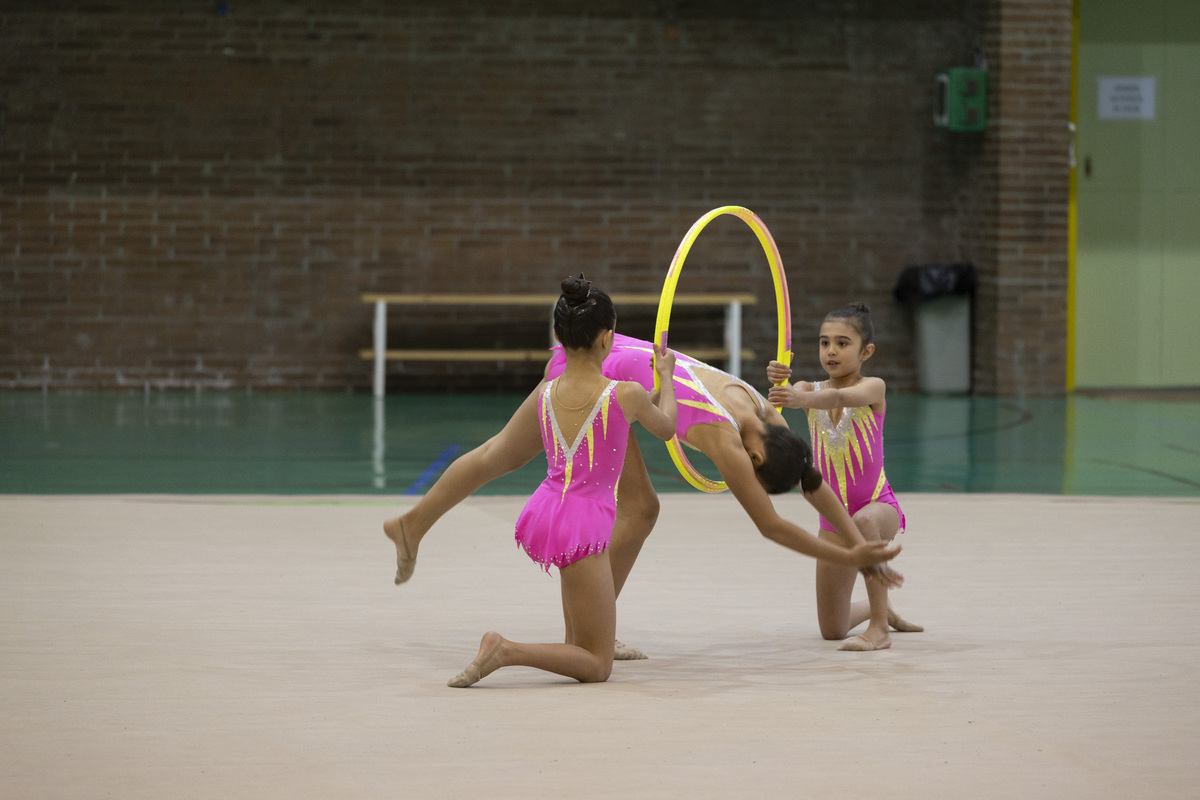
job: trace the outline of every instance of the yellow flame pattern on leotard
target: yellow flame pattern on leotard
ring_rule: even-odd
[[[560,502],[564,500],[568,489],[572,483],[574,457],[579,445],[586,442],[588,457],[588,472],[594,470],[595,448],[595,418],[600,415],[602,427],[602,437],[607,437],[609,412],[612,399],[617,381],[611,381],[589,414],[573,446],[568,446],[557,423],[551,404],[551,384],[547,384],[539,404],[540,423],[544,442],[552,442],[553,446],[547,449],[547,457],[556,465],[560,457],[564,460],[564,484]]]
[[[843,409],[838,424],[834,426],[827,411],[813,409],[809,410],[810,431],[812,435],[815,462],[823,475],[833,475],[836,479],[837,489],[843,504],[848,504],[847,477],[852,480],[864,472],[866,461],[874,456],[871,449],[872,435],[878,428],[878,420],[869,406]],[[878,495],[886,481],[881,471],[880,480],[874,491],[874,496]],[[865,447],[866,459],[862,452]]]

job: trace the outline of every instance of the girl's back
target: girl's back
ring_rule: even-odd
[[[564,497],[568,491],[593,495],[598,490],[605,490],[614,503],[616,485],[624,459],[630,425],[617,397],[620,382],[611,379],[604,383],[596,397],[594,391],[582,405],[569,406],[557,396],[561,378],[547,384],[539,400],[538,409],[541,434],[548,461],[548,481],[561,482]]]
[[[594,401],[572,406],[555,400],[561,378],[547,384],[538,401],[539,426],[547,458],[547,476],[527,503],[518,520],[516,538],[532,559],[548,570],[550,564],[561,567],[607,548],[616,514],[616,492],[629,436],[630,424],[617,398],[618,381],[607,381]]]

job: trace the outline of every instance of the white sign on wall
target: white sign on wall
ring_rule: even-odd
[[[1100,120],[1155,120],[1155,77],[1117,77],[1105,76],[1098,78],[1098,115]]]

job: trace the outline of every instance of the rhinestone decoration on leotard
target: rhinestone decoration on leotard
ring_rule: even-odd
[[[874,457],[871,449],[872,433],[878,429],[878,420],[869,406],[854,408],[844,408],[837,426],[833,425],[829,412],[823,409],[810,409],[810,426],[813,442],[814,460],[822,474],[835,476],[839,494],[843,504],[848,504],[847,478],[852,479],[865,470],[865,460]],[[865,459],[861,447],[865,447],[867,451]],[[820,390],[820,383],[815,383],[816,390]],[[883,487],[881,482],[876,491]]]
[[[597,415],[601,416],[603,437],[607,435],[609,405],[614,388],[618,382],[614,380],[609,382],[578,433],[574,444],[568,445],[558,423],[551,401],[551,388],[554,381],[549,382],[544,390],[542,406],[543,426],[548,426],[553,433],[553,440],[556,444],[554,451],[555,464],[561,455],[565,460],[565,472],[562,496],[565,500],[567,490],[571,483],[574,457],[581,443],[586,441],[588,448],[589,470],[594,466],[595,442],[593,424]]]

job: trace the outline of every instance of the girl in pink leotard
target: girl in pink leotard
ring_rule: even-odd
[[[527,644],[507,640],[494,631],[484,635],[476,659],[448,684],[453,687],[468,687],[500,667],[515,665],[532,666],[587,682],[605,681],[611,673],[615,636],[615,589],[608,552],[616,511],[616,488],[622,469],[631,423],[638,422],[657,437],[669,440],[676,430],[676,405],[671,375],[676,362],[671,352],[659,353],[654,366],[665,382],[656,407],[646,389],[635,382],[607,379],[600,366],[613,347],[615,311],[609,297],[580,276],[563,281],[563,293],[555,309],[555,335],[564,347],[563,370],[541,390],[536,406],[537,420],[548,462],[547,476],[520,512],[514,537],[532,559],[548,571],[551,564],[559,568],[566,630],[565,643]]]
[[[799,553],[864,571],[864,576],[891,587],[900,587],[903,577],[884,563],[899,554],[899,547],[883,542],[866,542],[832,490],[822,480],[805,439],[789,429],[783,416],[744,381],[678,353],[672,383],[678,400],[677,431],[680,438],[707,456],[755,527],[766,538]],[[539,407],[544,407],[544,383],[528,396],[503,430],[486,442],[456,459],[411,510],[384,523],[384,532],[393,543],[396,555],[396,585],[406,583],[413,575],[419,545],[435,521],[485,483],[519,468],[546,449],[545,427],[539,425]],[[609,551],[615,591],[618,596],[658,515],[658,500],[635,438],[629,438],[622,472],[619,503]],[[613,333],[609,354],[601,366],[601,374],[611,380],[636,382],[649,390],[653,385],[651,362],[653,351],[651,343]],[[780,516],[769,495],[793,491],[798,485],[807,501],[835,526],[844,539],[829,541]],[[565,376],[570,364],[570,349],[555,351],[547,368],[546,381]],[[618,645],[616,651],[622,659],[646,657],[635,649]],[[553,556],[567,551],[550,549]]]
[[[886,409],[868,406],[843,408],[836,424],[829,409],[808,408],[807,415],[816,464],[824,480],[830,484],[852,516],[871,503],[883,503],[892,507],[898,515],[898,534],[905,530],[905,516],[886,478],[883,454],[883,427]],[[834,526],[821,515],[820,524],[823,530],[835,531]],[[814,381],[812,391],[822,391],[822,383]]]
[[[772,404],[806,409],[815,461],[823,479],[834,491],[867,541],[890,541],[905,528],[905,517],[884,473],[883,428],[886,406],[884,380],[861,375],[862,364],[874,354],[873,328],[867,307],[857,303],[828,313],[819,332],[819,355],[829,381],[786,383],[792,371],[774,360],[767,369],[771,382],[784,384],[770,389],[769,400]],[[864,620],[870,620],[864,632],[843,642],[842,650],[875,650],[890,647],[889,626],[904,631],[918,631],[923,629],[899,617],[888,605],[887,588],[878,582],[867,582],[868,602],[851,603],[855,572],[826,562],[817,562],[818,619],[826,639],[840,639]],[[834,541],[841,539],[834,526],[822,514],[820,536]]]

